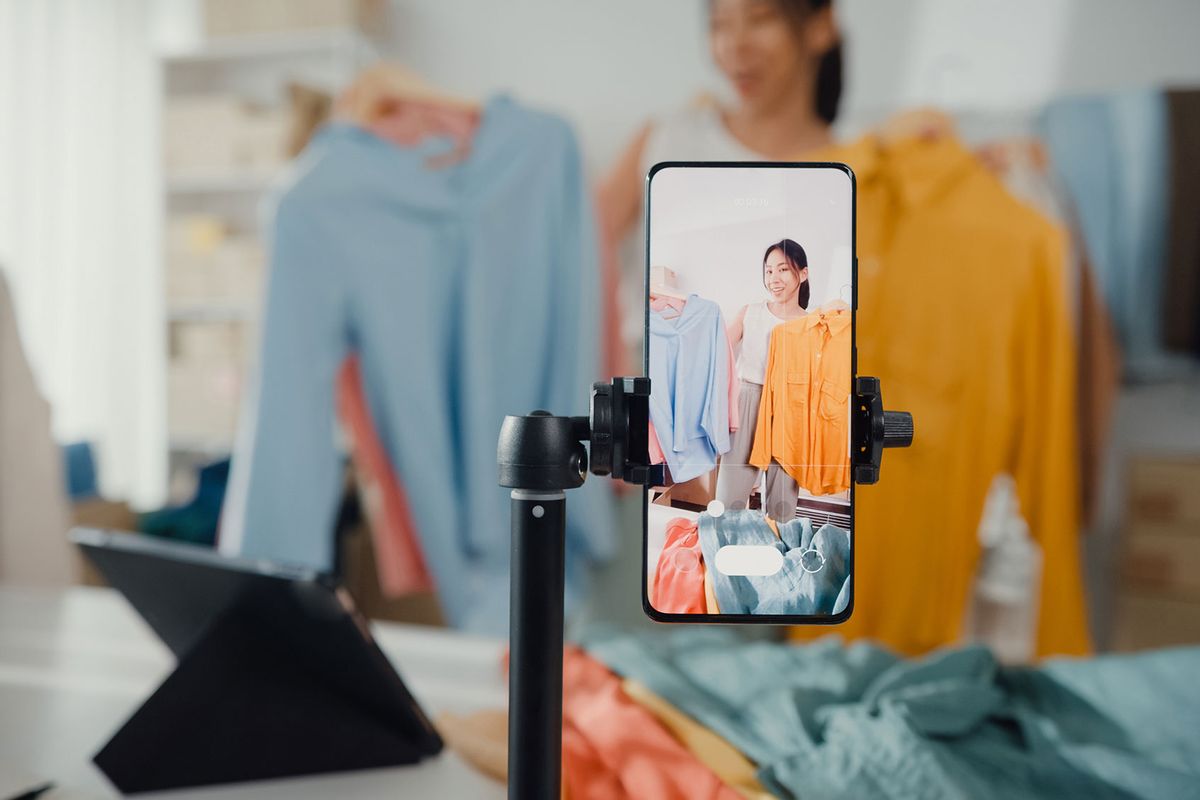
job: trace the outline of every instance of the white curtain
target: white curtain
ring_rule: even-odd
[[[24,345],[40,385],[54,412],[54,432],[60,442],[86,440],[96,443],[103,493],[146,507],[163,501],[166,481],[165,418],[165,345],[159,237],[158,77],[150,46],[147,0],[0,0],[0,261],[13,289]]]

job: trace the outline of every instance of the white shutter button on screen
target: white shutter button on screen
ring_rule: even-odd
[[[721,574],[729,576],[768,576],[777,573],[784,564],[783,554],[775,547],[767,545],[727,545],[718,550],[715,557],[715,567]]]

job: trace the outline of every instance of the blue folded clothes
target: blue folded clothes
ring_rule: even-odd
[[[620,675],[635,679],[731,743],[758,765],[761,784],[780,798],[1089,798],[1200,798],[1200,698],[1195,676],[1200,673],[1200,648],[1184,648],[1139,654],[1051,660],[1030,668],[1001,667],[987,649],[975,646],[936,652],[922,659],[905,660],[877,646],[861,642],[846,646],[835,636],[807,645],[742,641],[729,629],[689,628],[667,633],[631,635],[596,629],[583,639],[588,651]]]

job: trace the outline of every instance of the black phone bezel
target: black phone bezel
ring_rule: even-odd
[[[858,371],[857,358],[858,265],[857,250],[857,192],[856,177],[851,167],[843,162],[813,161],[809,162],[665,161],[653,165],[645,176],[644,219],[645,236],[643,356],[642,374],[648,377],[649,369],[651,186],[654,176],[660,171],[671,168],[699,168],[810,169],[833,169],[845,173],[851,182],[851,339],[851,384],[849,388],[852,395]],[[846,608],[837,614],[824,615],[685,614],[660,612],[651,605],[648,593],[649,585],[648,523],[649,507],[649,489],[643,490],[641,596],[643,612],[652,620],[663,623],[706,624],[807,625],[836,625],[846,622],[853,614],[856,594],[854,587],[856,523],[856,487],[853,478],[850,483],[850,567],[851,593]]]

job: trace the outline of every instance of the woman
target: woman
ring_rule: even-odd
[[[624,241],[641,216],[643,178],[654,163],[667,160],[794,160],[833,144],[830,126],[836,116],[842,88],[842,52],[830,0],[709,0],[709,42],[714,61],[736,91],[736,101],[726,107],[711,103],[694,106],[646,127],[636,136],[600,187],[599,201],[605,232],[611,242]],[[794,293],[790,302],[771,293],[776,313],[762,314],[763,306],[747,307],[729,331],[737,338],[769,336],[772,318],[779,320],[803,313],[808,291],[806,259],[787,258],[787,245],[771,247],[764,262],[764,282],[770,290],[766,264],[774,257],[772,279]],[[727,465],[718,472],[718,499],[733,498],[728,506],[744,508],[758,471],[746,465],[758,407],[757,397],[742,399],[739,408],[743,419],[731,451],[723,459]],[[772,468],[764,488],[764,505],[770,515],[789,520],[794,515],[795,485],[779,467]],[[626,282],[626,307],[641,309],[643,284],[639,265]],[[763,377],[752,370],[747,382],[761,389]],[[632,329],[640,333],[640,312]],[[768,491],[777,509],[765,502]],[[790,509],[782,498],[791,493]],[[804,304],[796,304],[802,290]]]
[[[842,53],[831,0],[709,0],[709,41],[714,62],[736,91],[732,102],[692,108],[644,128],[624,152],[601,186],[600,199],[606,234],[623,241],[640,219],[644,175],[655,162],[666,160],[826,160],[855,162],[854,153],[834,150],[830,127],[837,114],[842,85]],[[979,560],[947,513],[923,523],[902,524],[890,518],[898,509],[938,505],[942,510],[944,485],[926,478],[923,470],[910,470],[902,481],[893,481],[856,510],[860,524],[889,529],[890,547],[862,548],[856,555],[856,615],[841,630],[847,637],[872,636],[903,652],[919,652],[953,641],[960,632],[969,594],[965,591]],[[1040,654],[1088,652],[1088,639],[1077,557],[1070,538],[1077,533],[1072,520],[1056,517],[1050,525],[1046,515],[1069,514],[1070,503],[1043,503],[1039,537],[1046,546],[1036,648]],[[948,130],[943,117],[909,113],[886,124],[878,142],[929,143]],[[894,302],[890,311],[879,311],[878,326],[868,343],[878,349],[869,363],[882,364],[885,337],[889,348],[925,340],[902,329]],[[965,374],[936,371],[928,385],[916,381],[905,390],[912,409],[950,407],[941,388],[951,373],[966,380]],[[905,570],[923,569],[943,582],[948,591],[924,591],[896,566],[898,553],[921,553]],[[858,230],[876,233],[903,220],[903,212],[890,206],[888,211],[860,213]],[[912,181],[893,159],[876,167],[876,186]],[[641,331],[641,263],[630,282],[629,308],[637,310],[635,332]],[[1034,481],[1040,486],[1072,486],[1057,468],[1049,468]],[[880,273],[858,286],[864,297],[885,296]],[[930,572],[926,552],[939,552],[939,569]],[[874,260],[882,255],[877,247],[858,254]],[[956,480],[958,486],[974,485],[975,475]],[[945,150],[961,155],[960,144],[950,141]],[[965,490],[953,502],[973,503]],[[1029,453],[1041,468],[1047,455]],[[982,402],[973,398],[953,399],[959,405]],[[947,222],[947,230],[962,235],[962,227]],[[915,299],[905,297],[905,311],[912,312]],[[889,274],[901,272],[892,258]],[[912,150],[928,157],[937,150]],[[917,495],[933,502],[917,503]],[[922,547],[897,547],[920,542]]]
[[[802,246],[788,238],[767,247],[763,262],[763,284],[770,296],[769,300],[744,306],[728,329],[731,345],[741,344],[741,352],[737,362],[739,426],[731,435],[731,448],[721,459],[717,478],[716,499],[730,509],[745,509],[759,473],[758,469],[748,464],[765,379],[768,349],[772,330],[779,324],[805,315],[810,295],[807,255]],[[773,519],[784,521],[794,518],[799,485],[777,463],[771,462],[762,489],[762,509]]]
[[[736,91],[736,101],[726,107],[707,102],[643,128],[624,152],[601,186],[599,201],[609,241],[622,241],[640,218],[643,179],[651,165],[662,160],[799,160],[813,151],[833,144],[830,127],[836,116],[842,88],[842,52],[830,0],[711,0],[709,38],[714,61]],[[634,306],[640,308],[640,296]]]

